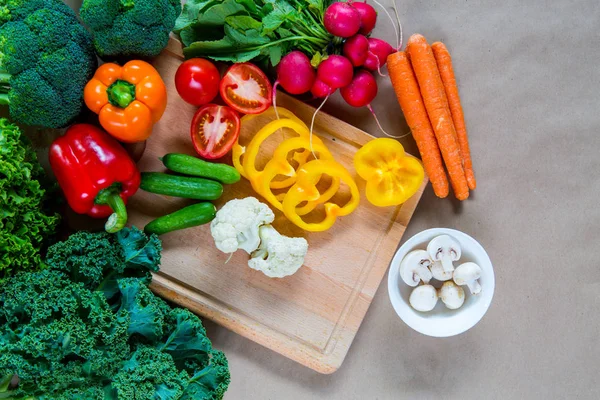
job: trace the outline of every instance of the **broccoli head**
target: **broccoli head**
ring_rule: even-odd
[[[16,121],[24,124],[52,128],[67,126],[80,112],[83,106],[83,89],[97,67],[97,61],[94,51],[91,36],[78,21],[73,11],[60,0],[0,0],[0,104],[9,105],[11,117]]]
[[[95,47],[98,54],[101,58],[130,57],[153,57],[158,55],[168,42],[170,32],[173,28],[176,20],[181,12],[181,0],[84,0],[80,12],[81,17],[92,33]]]

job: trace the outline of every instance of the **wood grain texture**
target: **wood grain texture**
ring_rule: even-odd
[[[425,179],[418,193],[401,207],[375,208],[362,197],[361,204],[353,214],[339,219],[331,230],[320,233],[306,233],[293,226],[277,211],[274,226],[283,233],[292,236],[304,236],[310,244],[304,266],[294,275],[283,279],[271,279],[247,266],[248,255],[239,250],[226,265],[228,256],[216,250],[208,225],[162,235],[164,248],[161,270],[156,276],[151,287],[156,293],[275,351],[321,373],[332,373],[338,369],[345,357],[427,183]],[[169,102],[165,115],[155,128],[139,166],[142,171],[165,171],[158,158],[168,152],[193,153],[188,127],[195,108],[183,102],[176,92],[173,82],[174,73],[182,60],[180,45],[172,40],[169,47],[153,62],[168,86]],[[373,138],[365,132],[323,113],[319,113],[315,122],[315,130],[338,161],[354,174],[352,159],[358,148]],[[191,201],[139,191],[131,200],[129,210],[131,224],[142,227],[153,218],[182,207]],[[314,108],[280,92],[277,104],[293,111],[309,125]],[[215,202],[217,209],[230,199],[254,196],[260,198],[243,178],[240,183],[226,187],[223,197]],[[245,126],[241,141],[254,130],[254,126]],[[359,190],[364,194],[364,183],[358,177]],[[258,126],[262,116],[251,121]]]

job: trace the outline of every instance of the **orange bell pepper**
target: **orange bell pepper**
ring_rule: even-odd
[[[332,227],[338,217],[347,215],[354,211],[359,205],[360,197],[359,191],[357,185],[351,175],[343,166],[332,160],[313,160],[300,167],[296,172],[297,177],[296,182],[289,190],[286,194],[283,200],[283,211],[286,217],[293,223],[299,227],[307,231],[317,232],[324,231]],[[322,195],[316,185],[324,174],[328,175],[335,179],[338,178],[342,181],[349,187],[351,198],[343,207],[331,202],[324,202],[325,217],[321,222],[311,223],[305,222],[298,213],[298,205],[304,202],[318,201]]]
[[[403,147],[397,140],[386,138],[381,138],[370,141],[355,153],[354,162],[355,170],[359,176],[366,180],[366,196],[369,202],[376,206],[382,207],[402,204],[417,192],[424,179],[424,170],[420,162],[416,159],[406,155]]]
[[[160,120],[166,108],[167,102],[167,93],[165,85],[160,75],[153,66],[143,61],[135,60],[127,63],[122,67],[116,64],[108,63],[99,67],[93,77],[84,88],[84,100],[88,108],[99,116],[100,123],[105,130],[120,141],[132,143],[146,140],[150,136],[154,124]]]

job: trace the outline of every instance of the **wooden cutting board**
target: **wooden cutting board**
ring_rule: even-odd
[[[320,233],[306,233],[293,226],[277,211],[274,225],[280,232],[292,236],[303,236],[308,240],[309,249],[304,265],[295,275],[282,279],[271,279],[247,266],[248,255],[240,250],[227,262],[229,256],[216,250],[208,225],[163,235],[163,254],[161,271],[155,275],[152,288],[158,294],[258,343],[321,373],[332,373],[340,367],[347,353],[427,183],[425,179],[418,193],[402,206],[382,208],[374,207],[364,199],[364,181],[357,179],[362,196],[360,206],[353,214],[339,219],[331,230]],[[168,86],[169,103],[165,115],[155,128],[139,166],[141,171],[165,171],[158,158],[168,152],[193,153],[189,132],[190,124],[195,108],[182,101],[173,84],[175,71],[183,59],[179,43],[172,40],[169,47],[153,62]],[[374,138],[365,132],[323,113],[319,113],[315,122],[315,131],[323,140],[337,160],[355,175],[352,160],[357,149]],[[140,190],[133,198],[129,205],[130,223],[142,227],[152,219],[187,205],[190,201],[152,194]],[[309,124],[314,108],[280,92],[277,105],[287,108]],[[257,195],[243,178],[238,184],[226,186],[224,196],[215,203],[218,208],[231,199]]]

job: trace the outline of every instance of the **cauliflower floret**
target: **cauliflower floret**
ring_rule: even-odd
[[[234,252],[241,248],[249,254],[258,248],[260,242],[259,231],[259,227],[264,224],[268,224],[274,221],[274,213],[266,204],[259,202],[255,197],[249,197],[242,199],[233,199],[228,202],[216,213],[216,217],[211,223],[211,233],[215,241],[216,247],[221,251],[229,254]]]
[[[256,251],[252,252],[251,258],[248,263],[249,267],[262,272],[269,277],[280,278],[294,274],[303,264],[308,248],[308,242],[303,238],[292,238],[282,235],[278,232],[270,225],[262,225],[259,230],[259,234],[261,241],[260,245]]]

